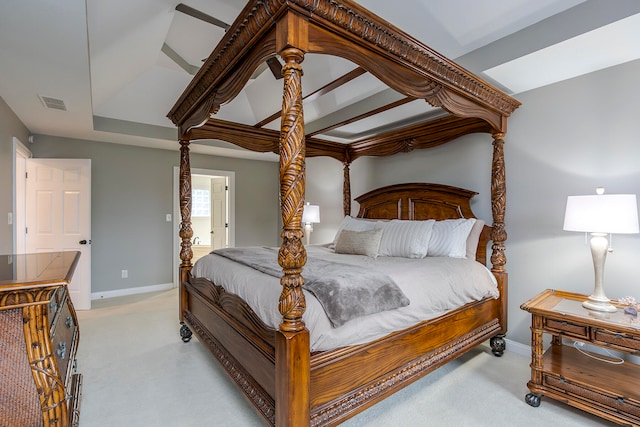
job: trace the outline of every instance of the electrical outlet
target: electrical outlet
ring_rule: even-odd
[[[172,214],[166,214],[166,222],[171,222],[172,220]]]
[[[128,278],[128,270],[122,270],[121,273],[121,277],[124,279]]]

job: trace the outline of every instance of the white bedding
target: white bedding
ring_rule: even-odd
[[[371,258],[366,256],[337,254],[325,246],[311,245],[306,247],[308,255],[338,262],[359,265],[382,272],[392,277],[411,302],[408,306],[351,320],[338,328],[333,328],[317,298],[308,292],[304,292],[307,306],[303,319],[310,332],[311,351],[328,350],[347,345],[361,344],[384,336],[394,331],[404,329],[422,321],[436,317],[465,304],[488,296],[496,299],[499,295],[495,278],[486,267],[476,261],[462,258],[434,257],[415,259],[392,257]],[[279,278],[268,275],[220,256],[211,254],[199,259],[192,268],[193,277],[207,277],[216,284],[241,297],[267,325],[277,329],[281,321],[278,305],[281,288]]]

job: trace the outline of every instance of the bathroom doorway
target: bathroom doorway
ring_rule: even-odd
[[[193,168],[191,172],[192,192],[192,210],[191,214],[193,263],[198,259],[215,249],[234,246],[235,242],[235,173],[231,171],[200,169]],[[174,216],[173,220],[174,238],[174,286],[178,284],[178,272],[180,245],[179,231],[181,219],[179,208],[179,168],[174,167]]]

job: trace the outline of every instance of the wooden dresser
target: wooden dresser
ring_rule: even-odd
[[[82,374],[75,373],[76,367],[75,357],[79,340],[79,330],[75,311],[67,290],[81,252],[70,251],[17,255],[0,255],[0,384],[0,426],[22,426],[65,427],[78,425],[82,379]]]

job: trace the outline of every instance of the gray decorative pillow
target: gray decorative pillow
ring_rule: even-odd
[[[335,253],[365,255],[373,258],[377,257],[381,239],[383,233],[383,229],[375,229],[371,230],[359,231],[343,230],[341,231],[336,241],[335,248]]]

